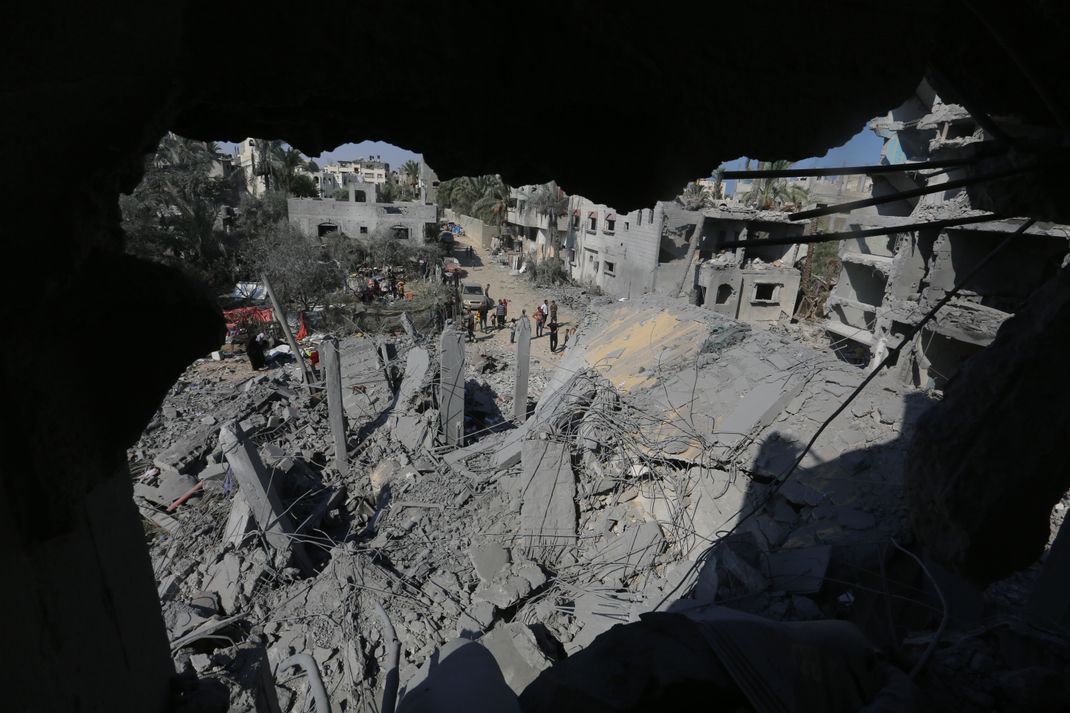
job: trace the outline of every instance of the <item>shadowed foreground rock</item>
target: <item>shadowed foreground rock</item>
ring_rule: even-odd
[[[1064,407],[1070,397],[1070,383],[1060,374],[1065,365],[1065,334],[1070,325],[1070,271],[1064,268],[1059,275],[1032,295],[1026,307],[1003,325],[992,345],[970,359],[946,388],[944,399],[923,416],[910,449],[905,476],[914,532],[930,556],[978,583],[993,582],[1036,561],[1050,538],[1048,514],[1070,484],[1070,472],[1061,461],[1070,424],[1070,412]],[[1041,433],[1052,434],[1049,438],[1036,438]]]

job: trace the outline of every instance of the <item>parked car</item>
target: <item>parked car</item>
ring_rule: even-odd
[[[484,288],[477,284],[464,284],[462,287],[462,304],[467,308],[478,308],[485,298]]]

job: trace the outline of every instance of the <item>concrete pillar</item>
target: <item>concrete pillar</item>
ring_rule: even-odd
[[[337,467],[341,470],[347,463],[347,440],[346,435],[347,427],[343,404],[343,397],[340,364],[340,357],[336,339],[327,339],[322,342],[320,349],[324,357],[324,366],[328,404],[329,421],[335,448],[335,460]]]
[[[529,319],[526,315],[520,317],[517,323],[516,336],[517,359],[516,368],[516,378],[514,398],[514,417],[519,424],[527,419],[527,400],[530,359],[531,328]]]
[[[264,531],[267,542],[277,551],[292,554],[295,564],[305,572],[311,572],[311,564],[301,543],[293,538],[294,528],[292,522],[274,488],[268,471],[263,465],[255,444],[246,438],[240,426],[235,422],[221,427],[219,439],[221,448],[260,529]]]
[[[454,325],[443,330],[440,343],[440,388],[439,405],[442,431],[447,445],[462,446],[464,438],[463,428],[464,414],[464,332]]]

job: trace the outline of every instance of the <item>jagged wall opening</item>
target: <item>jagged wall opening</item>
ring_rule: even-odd
[[[1054,124],[1047,105],[1066,106],[1066,85],[1047,86],[1047,103],[994,46],[987,31],[952,2],[838,2],[790,5],[772,12],[762,5],[702,6],[680,13],[656,4],[614,9],[554,4],[531,6],[519,24],[508,6],[450,4],[425,8],[396,3],[329,8],[316,4],[246,8],[175,2],[117,3],[108,10],[23,3],[8,9],[4,87],[9,106],[4,153],[21,174],[8,180],[2,195],[12,275],[2,285],[4,304],[20,306],[19,322],[41,333],[76,306],[80,316],[54,332],[61,345],[37,350],[31,379],[22,350],[5,351],[4,370],[10,406],[20,417],[3,432],[4,469],[0,525],[21,584],[4,589],[4,610],[17,612],[8,635],[24,652],[15,662],[11,708],[162,710],[167,706],[169,663],[146,554],[109,548],[108,535],[137,530],[123,454],[186,364],[220,344],[223,326],[210,297],[178,275],[123,256],[116,197],[138,184],[144,158],[168,128],[198,140],[280,137],[310,155],[354,137],[378,137],[400,145],[421,145],[444,177],[499,172],[513,186],[556,178],[566,190],[609,202],[622,211],[675,195],[683,184],[732,156],[801,159],[845,142],[864,122],[909,97],[928,64],[942,70],[941,95],[954,99],[958,88],[980,111]],[[1065,67],[1065,5],[978,2],[1033,66]],[[518,77],[578,77],[598,84],[590,94],[628,116],[628,122],[593,121],[589,112],[557,112],[548,131],[545,110],[556,100],[532,89],[526,110],[496,111],[489,122],[473,121],[471,111],[434,111],[479,96],[481,106],[505,107],[516,101]],[[257,74],[248,45],[296,27],[316,30],[319,73],[300,61],[270,62],[270,81],[219,81],[229,65]],[[484,57],[508,58],[464,72],[442,58],[444,37],[479,37]],[[1064,174],[1038,190],[1061,198],[1041,205],[1051,218],[1065,210]],[[107,341],[127,336],[152,344],[153,356],[140,360]],[[711,44],[710,27],[761,26],[762,52],[748,33],[724,32]],[[821,117],[799,130],[784,130],[784,116]],[[768,83],[787,66],[807,81]],[[812,43],[800,54],[797,38],[831,36],[838,41]],[[515,52],[517,46],[546,47],[550,37],[562,51]],[[158,324],[160,314],[170,315],[165,328],[139,334],[140,324]],[[404,28],[414,50],[397,52],[398,28]],[[39,239],[41,215],[53,221],[47,240]],[[78,166],[57,184],[56,166]],[[895,62],[873,47],[896,46]],[[893,17],[925,17],[926,22],[891,22]],[[72,358],[72,345],[94,345]],[[239,28],[222,41],[219,28]]]

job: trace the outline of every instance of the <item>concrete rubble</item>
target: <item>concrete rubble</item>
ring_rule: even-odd
[[[312,697],[305,675],[284,672],[280,665],[294,655],[309,654],[336,710],[371,709],[381,698],[391,646],[375,607],[382,605],[400,641],[399,677],[403,694],[419,690],[430,661],[460,636],[488,651],[509,690],[519,697],[547,668],[589,647],[600,634],[654,612],[699,613],[716,604],[781,622],[847,618],[868,634],[887,623],[876,616],[871,573],[883,570],[889,538],[908,538],[908,515],[901,476],[906,441],[932,398],[892,377],[878,377],[799,459],[806,441],[864,378],[864,372],[804,345],[797,334],[779,326],[758,330],[706,309],[651,298],[596,304],[552,372],[533,368],[529,388],[536,408],[520,426],[501,414],[512,414],[512,369],[486,370],[488,359],[511,365],[512,355],[471,346],[464,362],[464,444],[446,446],[440,430],[437,341],[394,335],[388,351],[366,336],[341,342],[342,377],[349,420],[349,465],[334,464],[325,397],[282,368],[243,379],[227,360],[198,362],[179,380],[131,455],[136,499],[143,514],[176,663],[188,701],[202,703],[218,693],[207,681],[223,683],[231,701],[275,698],[279,711],[300,711]],[[234,451],[239,443],[255,466],[253,479],[236,467]],[[925,647],[908,644],[902,655],[917,657]],[[198,484],[200,489],[177,507],[171,505]],[[396,368],[395,393],[386,374]]]

